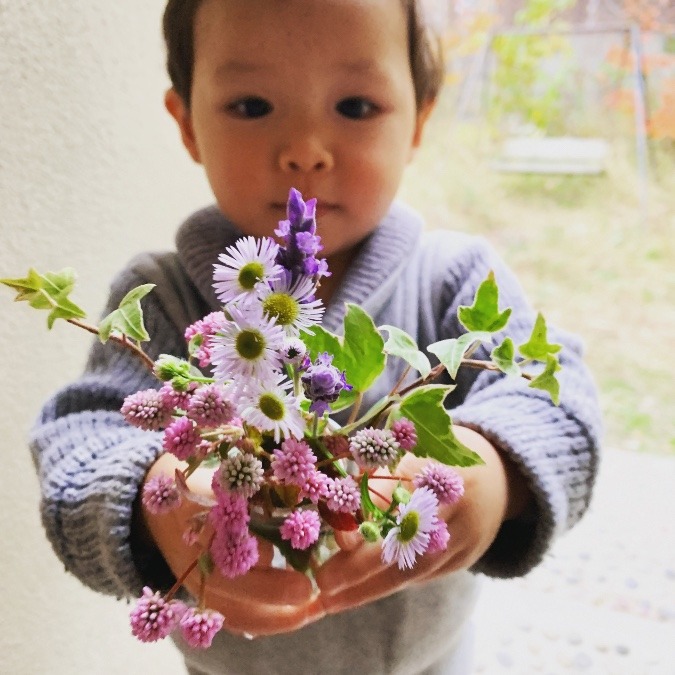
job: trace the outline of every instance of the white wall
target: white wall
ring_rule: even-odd
[[[191,164],[161,103],[166,80],[160,26],[164,0],[76,0],[0,0],[0,277],[23,276],[31,264],[42,271],[76,267],[81,281],[74,298],[95,318],[102,307],[110,278],[137,250],[171,246],[175,227],[188,212],[211,200],[201,169]],[[139,645],[129,636],[126,605],[90,592],[64,572],[44,537],[38,515],[39,490],[26,445],[26,434],[43,400],[58,387],[78,375],[90,338],[64,323],[47,333],[45,317],[24,304],[12,305],[10,290],[0,287],[0,352],[3,364],[0,393],[0,488],[2,533],[0,575],[4,598],[0,634],[0,671],[14,675],[124,673],[182,672],[181,663],[170,645]]]

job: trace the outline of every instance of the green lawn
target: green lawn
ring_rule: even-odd
[[[534,305],[552,322],[583,337],[587,350],[587,360],[599,384],[605,417],[607,447],[675,455],[675,375],[671,357],[675,343],[675,148],[655,148],[648,187],[647,211],[642,208],[631,137],[612,139],[612,153],[609,171],[603,176],[537,176],[497,174],[487,166],[492,153],[486,129],[454,123],[447,102],[442,101],[429,126],[425,143],[407,173],[401,196],[423,213],[431,227],[453,227],[487,236],[518,274]]]

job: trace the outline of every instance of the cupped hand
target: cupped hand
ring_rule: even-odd
[[[293,631],[322,617],[324,610],[307,576],[291,569],[272,568],[273,547],[269,542],[258,539],[259,561],[246,575],[232,579],[225,578],[216,570],[208,576],[205,588],[206,606],[220,612],[225,618],[224,627],[232,633],[259,636]],[[144,524],[175,576],[179,578],[199,554],[199,546],[188,546],[181,537],[192,517],[205,509],[197,504],[184,499],[180,506],[169,513],[154,515],[141,506]],[[173,476],[177,468],[185,469],[187,465],[180,462],[171,455],[165,454],[160,457],[150,469],[145,481],[159,474]],[[211,486],[212,470],[200,468],[187,480],[191,491],[201,495],[212,495]],[[187,578],[183,584],[194,597],[199,597],[200,575],[196,568]]]
[[[396,563],[385,565],[381,557],[381,543],[366,543],[358,533],[338,533],[336,538],[342,550],[329,559],[317,573],[317,580],[321,593],[320,597],[327,614],[344,611],[382,598],[413,584],[424,582],[456,570],[467,568],[477,562],[490,546],[504,520],[520,508],[524,487],[515,483],[503,457],[484,437],[467,428],[455,426],[454,430],[457,437],[481,456],[486,464],[458,470],[465,482],[465,495],[455,504],[442,506],[438,514],[449,524],[450,540],[445,551],[418,557],[413,568],[400,570]],[[435,460],[417,458],[407,453],[397,467],[395,474],[403,478],[405,487],[412,489],[411,479],[428,463]],[[388,479],[377,479],[376,475],[369,480],[370,486],[388,499],[398,482]],[[372,500],[380,506],[387,506],[374,495]]]

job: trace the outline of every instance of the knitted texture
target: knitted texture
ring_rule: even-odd
[[[58,392],[45,406],[33,430],[31,446],[42,488],[42,517],[48,537],[65,567],[92,588],[115,596],[138,595],[144,585],[158,586],[170,582],[155,550],[141,550],[132,535],[132,512],[144,475],[161,450],[161,434],[140,431],[124,423],[119,409],[125,396],[139,389],[159,386],[136,357],[115,347],[96,343],[82,378]],[[531,517],[506,523],[476,569],[490,575],[507,577],[526,573],[541,560],[556,536],[574,524],[587,508],[597,468],[597,447],[600,430],[598,405],[593,383],[580,359],[580,345],[575,338],[549,327],[549,341],[563,343],[561,406],[553,406],[545,393],[528,388],[523,381],[473,369],[462,369],[446,401],[456,422],[476,429],[509,455],[523,472],[537,504]],[[378,325],[392,324],[413,335],[422,350],[433,342],[463,333],[456,319],[457,306],[470,304],[480,282],[493,270],[500,289],[500,305],[514,308],[508,332],[517,344],[527,341],[535,316],[512,274],[484,240],[444,230],[422,234],[422,222],[409,208],[396,204],[360,249],[325,312],[323,326],[339,334],[347,302],[360,303]],[[470,576],[460,572],[434,583],[432,596],[416,586],[360,610],[330,618],[297,632],[250,643],[219,632],[214,643],[221,651],[213,671],[238,654],[231,672],[264,672],[264,656],[274,654],[275,663],[283,662],[287,652],[289,672],[302,672],[303,667],[326,673],[338,666],[345,671],[410,672],[427,667],[450,647],[473,603]],[[130,288],[147,282],[158,285],[144,301],[145,319],[152,341],[145,346],[153,358],[162,353],[185,355],[184,328],[218,307],[210,276],[218,255],[242,234],[212,207],[194,214],[177,233],[177,253],[139,255],[115,280],[106,312],[112,311]],[[364,409],[389,391],[401,375],[404,364],[389,358],[386,370],[365,397]],[[340,656],[326,649],[326,659],[318,664],[316,643],[337,645]],[[436,603],[430,609],[430,597],[447,600],[450,607]],[[336,636],[343,630],[349,649]],[[436,612],[431,626],[422,619]],[[344,422],[345,411],[335,418]]]

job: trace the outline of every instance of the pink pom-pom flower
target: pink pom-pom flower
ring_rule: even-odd
[[[141,429],[149,431],[157,431],[171,422],[171,409],[167,407],[163,396],[159,390],[150,389],[137,392],[126,397],[120,411],[128,423]]]
[[[432,490],[441,504],[454,504],[464,495],[464,483],[461,475],[451,468],[447,466],[436,462],[428,463],[423,469],[422,472],[414,477],[413,483],[416,488],[427,487]]]
[[[298,509],[290,514],[284,521],[280,529],[281,538],[285,540],[290,540],[291,546],[296,549],[303,550],[308,548],[317,541],[319,537],[321,524],[319,515],[314,511]]]
[[[185,417],[181,417],[176,419],[165,429],[163,442],[163,446],[165,450],[171,453],[179,459],[185,461],[195,453],[202,440],[198,428],[191,419]]]
[[[222,628],[224,621],[223,615],[214,610],[200,610],[193,608],[189,608],[183,615],[180,621],[179,628],[181,634],[190,647],[205,649],[211,646],[215,634]]]
[[[180,505],[181,497],[174,480],[165,475],[159,475],[152,478],[143,486],[142,497],[142,502],[149,512],[153,514],[160,514],[169,512]]]
[[[143,592],[130,614],[130,619],[132,634],[142,642],[153,642],[167,637],[177,626],[187,606],[178,601],[166,601],[159,592],[154,592],[148,587],[144,587]]]
[[[418,439],[415,426],[411,421],[406,418],[401,418],[392,424],[391,431],[402,450],[409,451],[413,449],[417,444]]]

